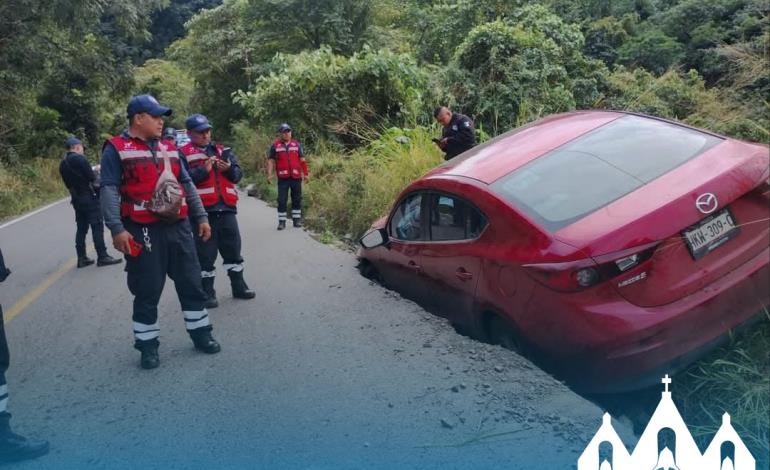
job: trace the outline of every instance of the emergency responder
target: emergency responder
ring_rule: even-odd
[[[84,148],[82,142],[73,136],[68,138],[65,142],[66,153],[60,162],[59,171],[63,181],[71,196],[71,203],[75,212],[76,228],[75,244],[77,256],[77,267],[81,268],[93,264],[94,260],[87,257],[86,252],[85,239],[90,225],[93,240],[97,255],[97,266],[104,266],[122,263],[121,259],[116,259],[109,255],[104,240],[104,230],[96,184],[96,176],[91,166],[84,155]]]
[[[172,127],[166,127],[163,132],[162,137],[162,142],[170,142],[175,144],[176,142],[176,130]]]
[[[302,196],[302,181],[309,181],[308,167],[301,144],[292,138],[292,130],[288,123],[282,123],[277,130],[279,136],[269,148],[267,167],[267,182],[271,185],[274,172],[277,173],[278,183],[278,217],[279,221],[278,230],[284,230],[286,226],[287,212],[287,200],[289,191],[291,191],[292,211],[292,218],[294,227],[302,227],[302,212],[301,208]]]
[[[45,441],[29,439],[16,434],[11,430],[9,422],[11,414],[7,412],[8,396],[8,390],[5,375],[9,365],[9,351],[5,334],[2,309],[0,305],[0,464],[37,458],[49,452],[49,443]],[[0,282],[4,281],[11,272],[6,268],[1,249],[0,252]]]
[[[163,116],[169,116],[172,110],[159,104],[155,98],[149,95],[133,96],[127,105],[128,129],[106,142],[103,148],[101,166],[102,177],[101,196],[102,210],[106,224],[112,233],[114,247],[125,254],[128,288],[134,296],[133,311],[134,346],[141,352],[141,367],[151,369],[159,366],[158,346],[159,329],[157,308],[167,275],[174,281],[177,294],[183,311],[186,328],[197,350],[210,354],[220,352],[220,345],[212,338],[212,328],[205,305],[206,296],[201,287],[200,267],[195,249],[194,235],[208,241],[211,232],[206,213],[196,189],[183,165],[173,143],[159,143],[163,126]],[[165,221],[149,209],[157,199],[153,197],[155,187],[163,175],[166,159],[175,178],[183,188],[183,199],[178,213],[172,222]],[[197,224],[196,235],[192,233],[188,213]],[[165,199],[173,200],[169,191]]]
[[[187,167],[191,178],[197,189],[207,213],[212,233],[211,239],[207,241],[196,240],[197,251],[202,270],[201,274],[203,289],[207,295],[206,308],[214,308],[218,306],[214,285],[217,251],[221,254],[224,266],[230,280],[233,298],[252,299],[257,294],[245,284],[243,261],[241,254],[241,238],[236,216],[238,196],[235,184],[241,180],[243,173],[236,157],[231,148],[215,143],[211,139],[212,126],[206,116],[199,114],[192,114],[186,121],[186,129],[191,140],[179,149],[180,156]]]
[[[462,114],[454,113],[447,107],[441,106],[434,109],[434,117],[438,123],[443,126],[442,138],[433,140],[442,150],[445,154],[444,159],[447,160],[453,158],[475,146],[475,134],[473,121],[468,117]]]

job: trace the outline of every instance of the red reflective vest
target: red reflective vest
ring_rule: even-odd
[[[221,200],[227,205],[231,207],[235,207],[238,200],[238,195],[234,183],[223,173],[212,166],[212,170],[208,172],[208,177],[203,181],[196,184],[197,189],[205,208],[215,205]],[[209,157],[205,153],[205,149],[202,149],[189,142],[180,148],[191,170],[192,169],[203,166]],[[215,144],[216,156],[221,158],[225,147],[219,144]]]
[[[165,169],[160,146],[166,146],[173,174],[179,179],[181,164],[174,144],[170,142],[160,142],[157,154],[157,166],[150,149],[145,142],[137,138],[128,138],[121,135],[108,140],[118,152],[121,162],[122,172],[120,191],[122,197],[121,206],[121,217],[130,219],[137,223],[144,224],[150,224],[160,221],[157,217],[146,209],[143,205],[151,198],[160,173]],[[185,199],[183,199],[179,215],[180,220],[188,217],[188,207]]]
[[[272,145],[275,150],[276,170],[278,179],[302,179],[304,170],[306,175],[306,171],[300,159],[300,145],[297,141],[292,139],[287,143],[278,138]]]

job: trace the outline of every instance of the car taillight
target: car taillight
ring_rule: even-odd
[[[534,279],[552,289],[563,292],[575,292],[587,289],[604,281],[611,279],[640,265],[651,258],[659,243],[656,242],[620,252],[576,261],[561,263],[545,263],[524,265],[525,271],[531,275]]]

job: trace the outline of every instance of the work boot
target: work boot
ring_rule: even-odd
[[[77,262],[77,268],[80,268],[88,266],[94,264],[94,260],[89,258],[88,257],[84,255],[85,256],[79,256]]]
[[[208,354],[214,354],[220,352],[221,348],[218,342],[212,337],[210,329],[206,328],[207,329],[199,329],[188,331],[196,349]]]
[[[11,414],[3,411],[0,415],[0,464],[11,462],[15,462],[37,458],[46,454],[49,452],[49,442],[42,440],[29,439],[14,433],[10,427],[9,422]]]
[[[142,368],[147,370],[152,369],[159,367],[159,363],[158,344],[149,343],[141,346],[135,347],[141,351],[141,357],[140,364]]]
[[[301,218],[293,218],[293,226],[299,228],[303,226]]]
[[[278,225],[277,230],[279,230],[280,231],[285,229],[286,227],[286,221],[284,220],[280,220]]]
[[[114,258],[108,254],[105,254],[97,258],[97,267],[107,266],[122,263],[123,260]]]
[[[234,298],[245,299],[252,299],[256,296],[255,292],[248,287],[243,278],[243,271],[233,271],[231,270],[227,272],[231,282],[232,294]]]
[[[214,288],[214,283],[215,277],[203,277],[202,280],[202,287],[207,297],[204,305],[208,309],[210,309],[218,307],[218,301],[216,297],[216,292]]]

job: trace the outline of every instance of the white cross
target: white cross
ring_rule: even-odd
[[[672,380],[667,373],[664,378],[663,377],[662,382],[665,386],[665,392],[669,392],[669,386],[672,382]]]

